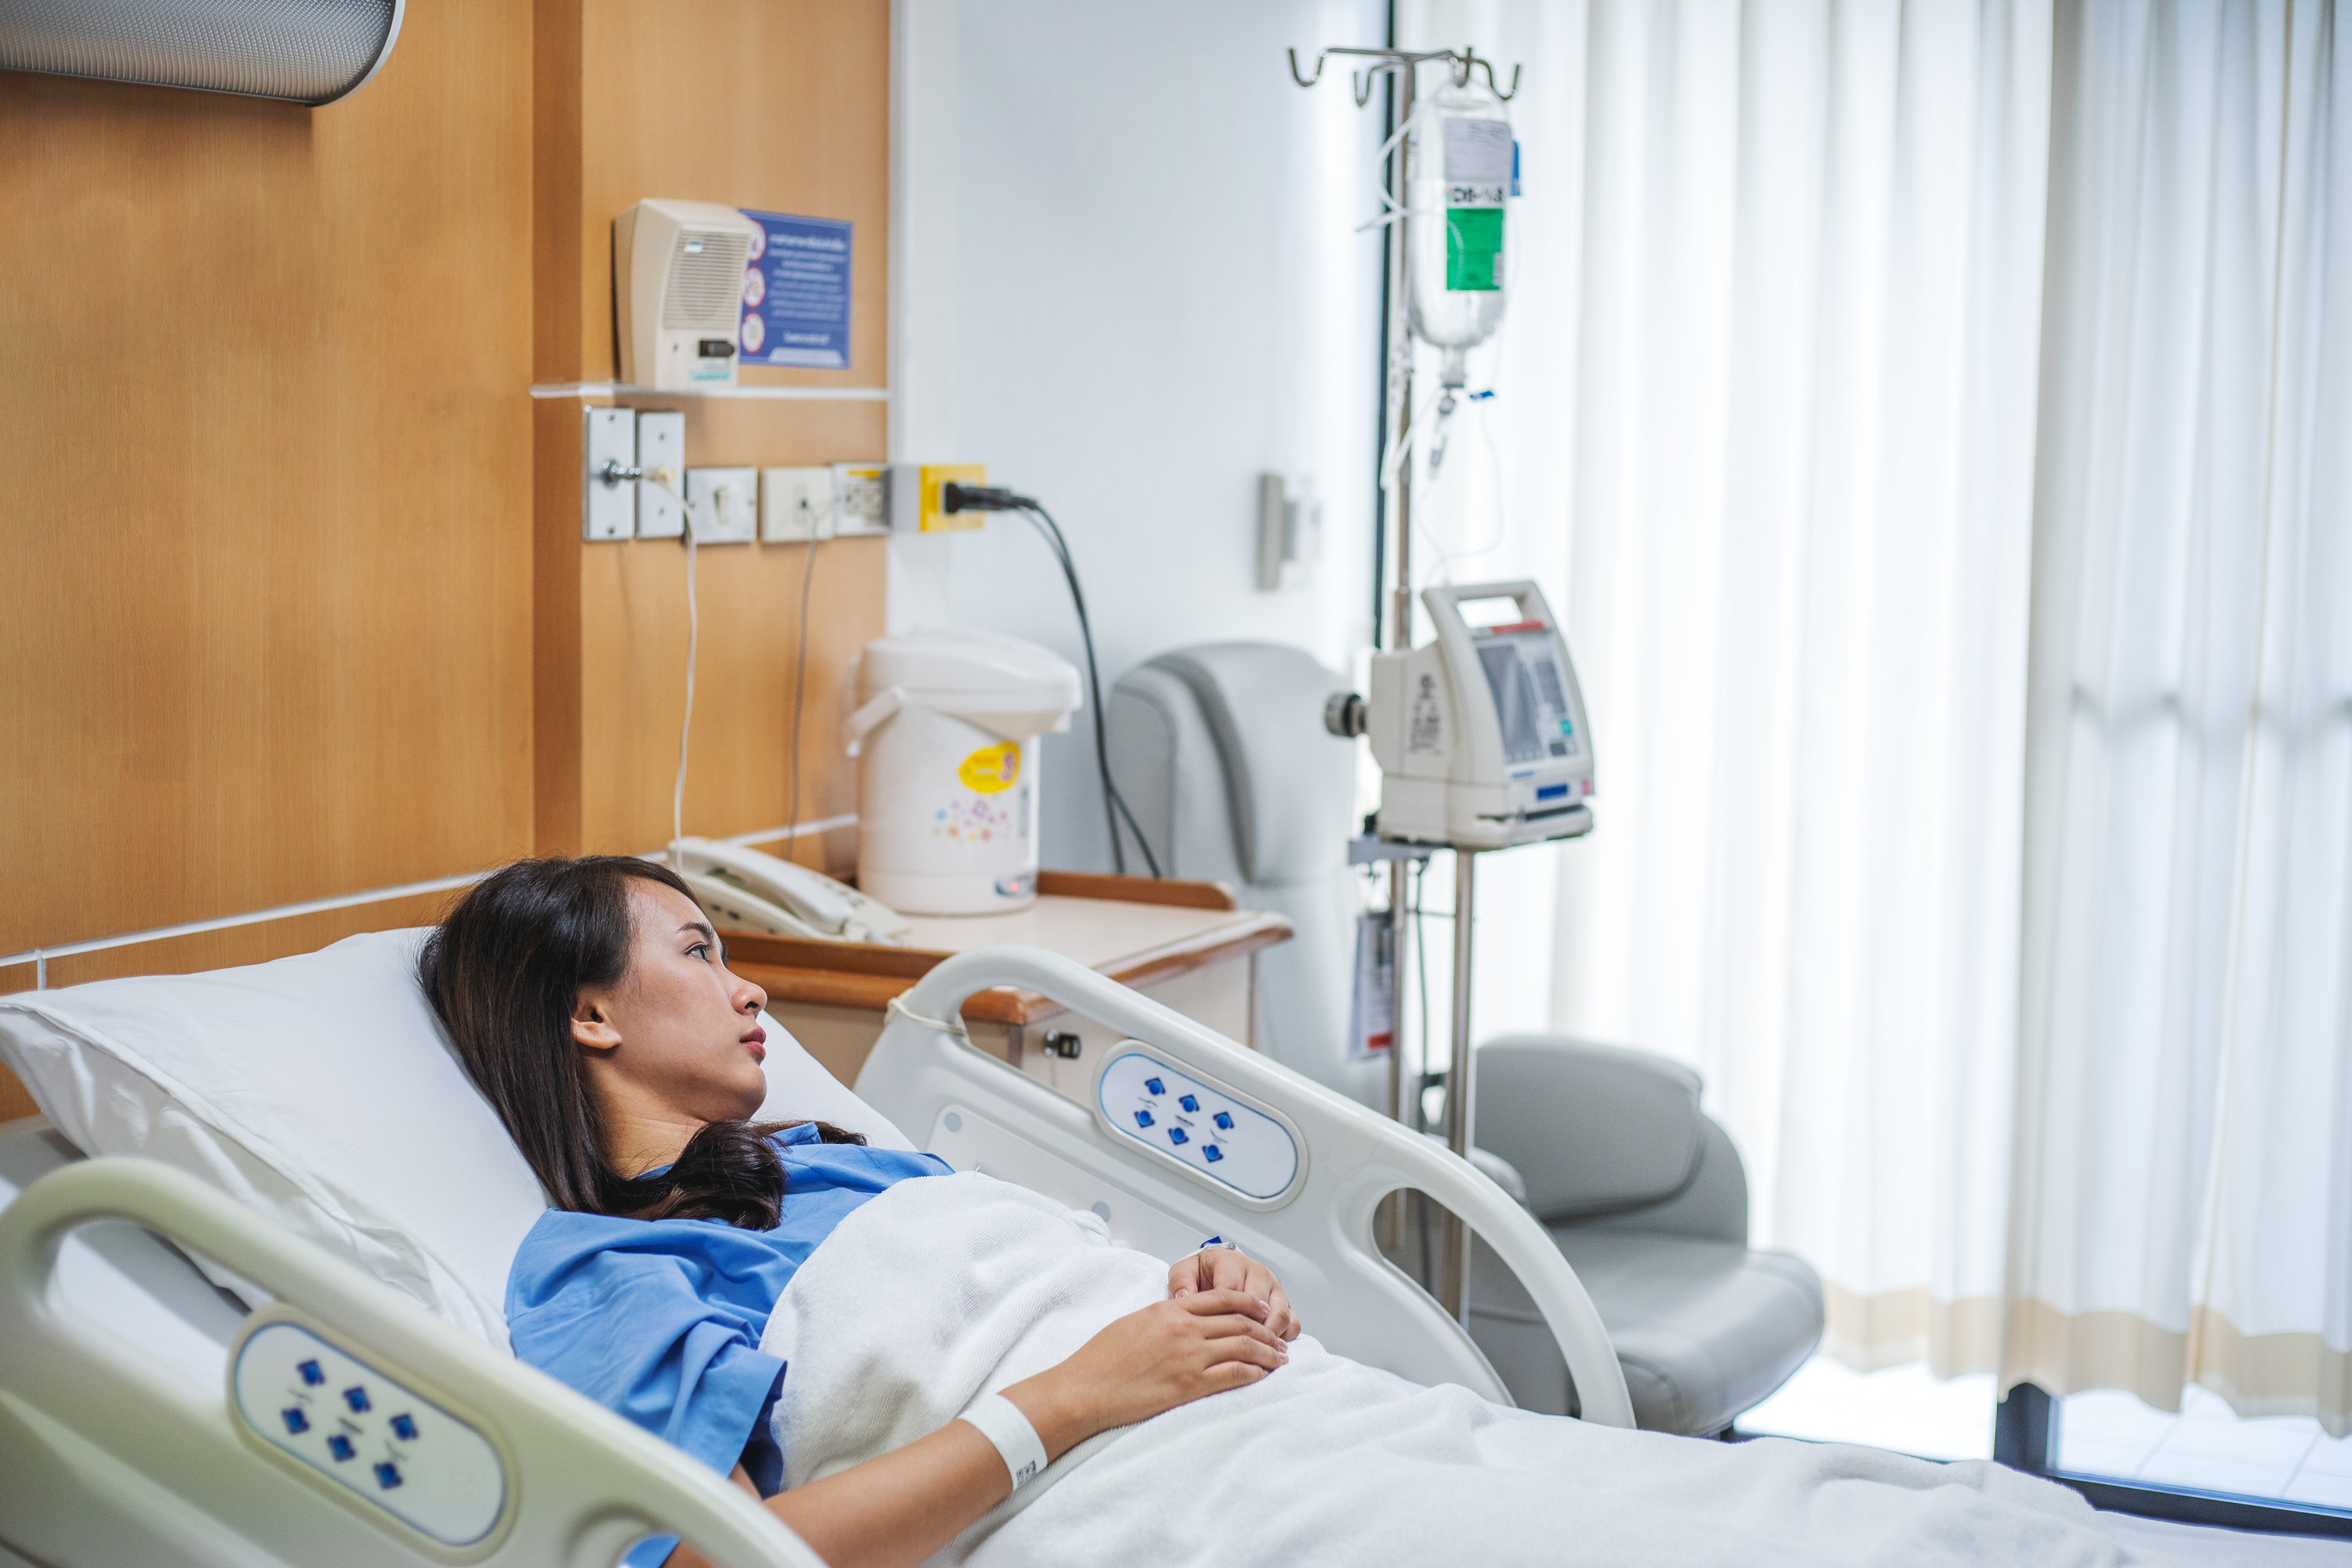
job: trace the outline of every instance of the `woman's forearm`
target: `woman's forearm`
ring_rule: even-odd
[[[918,1441],[832,1476],[776,1495],[765,1504],[833,1568],[895,1568],[921,1563],[1011,1491],[1011,1477],[995,1447],[971,1424],[959,1420]]]
[[[1133,1312],[1106,1327],[1066,1361],[1003,1391],[1036,1432],[1050,1461],[1096,1433],[1141,1420],[1208,1394],[1254,1384],[1287,1360],[1280,1340],[1265,1324],[1268,1304],[1242,1292],[1210,1289]],[[912,1444],[767,1500],[765,1505],[834,1568],[887,1568],[921,1563],[1010,1492],[1013,1479],[1005,1459],[978,1428],[961,1419]],[[683,1546],[669,1561],[669,1568],[703,1568],[702,1560]],[[738,1466],[739,1484],[750,1485]]]
[[[1011,1491],[1011,1475],[999,1451],[976,1427],[960,1419],[926,1437],[827,1478],[771,1497],[763,1503],[833,1568],[888,1568],[922,1563]],[[1058,1368],[1014,1385],[1005,1393],[1034,1426],[1051,1459],[1094,1432],[1092,1404]],[[684,1544],[667,1561],[664,1568],[709,1568],[706,1559]],[[739,1465],[734,1479],[748,1489],[751,1483]]]

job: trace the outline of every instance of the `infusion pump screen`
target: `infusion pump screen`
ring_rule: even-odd
[[[1555,653],[1556,640],[1549,629],[1521,632],[1477,634],[1476,653],[1493,698],[1507,765],[1514,766],[1576,756],[1580,744]]]

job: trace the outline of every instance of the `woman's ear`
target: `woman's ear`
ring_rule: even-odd
[[[572,1036],[577,1045],[593,1052],[609,1051],[618,1047],[623,1038],[604,1002],[601,999],[583,994],[575,1005],[571,1022]]]

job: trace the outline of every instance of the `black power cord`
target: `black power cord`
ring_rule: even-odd
[[[1107,717],[1100,689],[1096,651],[1084,595],[1066,540],[1048,510],[1034,499],[1000,488],[966,486],[950,480],[941,490],[942,509],[950,514],[969,510],[1019,513],[1038,529],[1065,576],[1081,633],[1094,716],[1095,747],[1115,870],[1127,874],[1119,822],[1124,818],[1154,879],[1164,876],[1148,840],[1113,782],[1108,762]]]

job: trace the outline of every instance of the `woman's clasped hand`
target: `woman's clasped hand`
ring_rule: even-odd
[[[1301,1331],[1297,1318],[1272,1271],[1233,1248],[1217,1247],[1190,1256],[1171,1268],[1170,1300],[1114,1321],[1061,1364],[1005,1391],[1055,1452],[1094,1433],[1129,1424],[1210,1394],[1255,1383],[1287,1362],[1286,1344]]]

